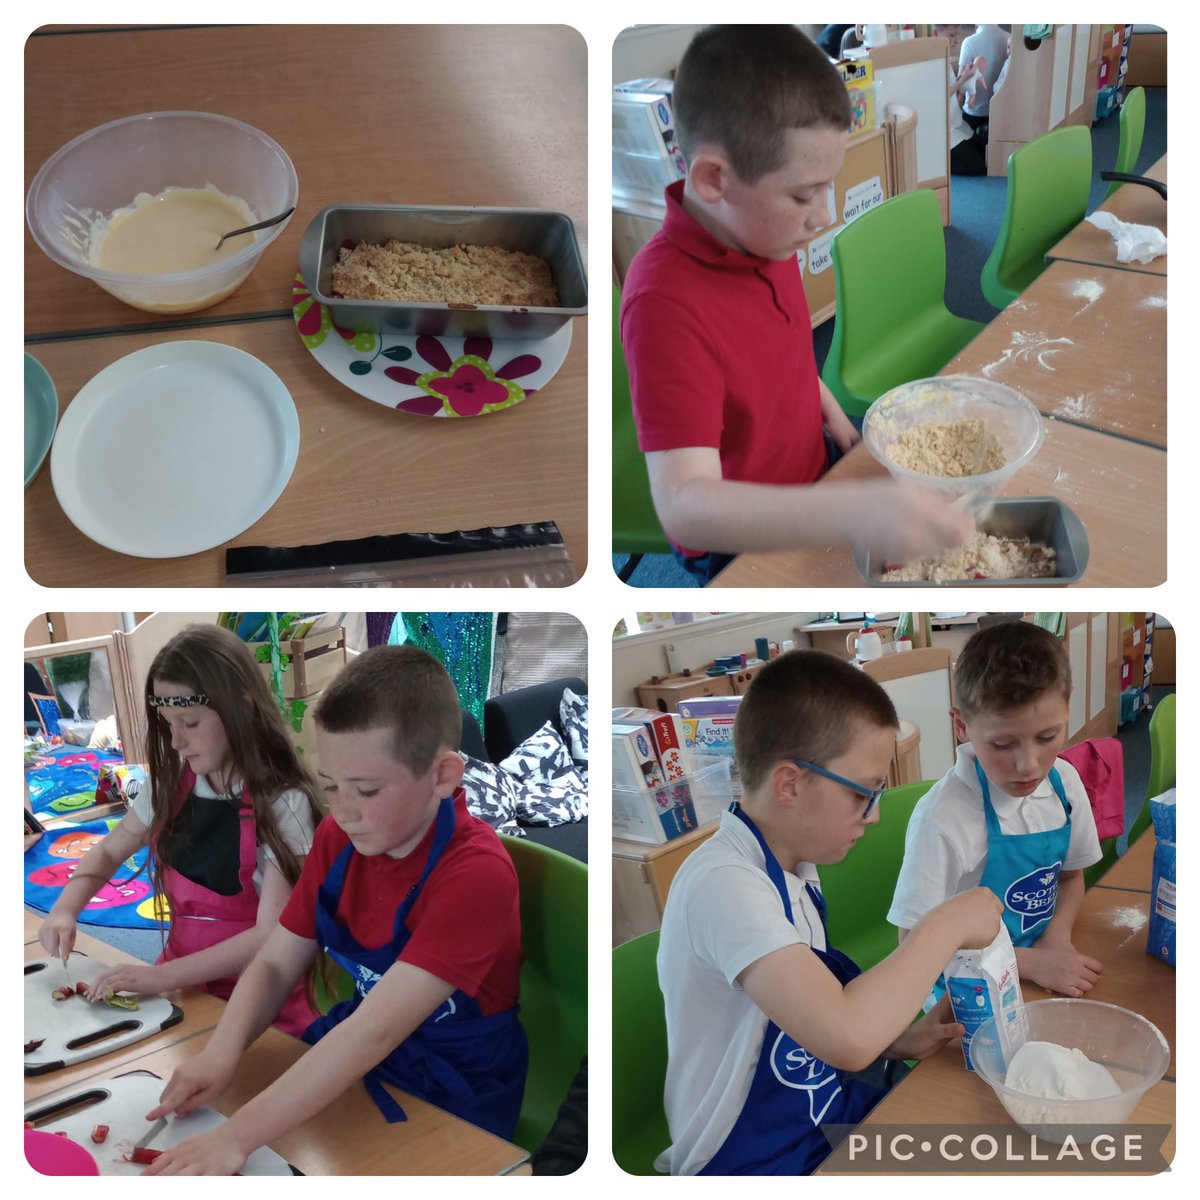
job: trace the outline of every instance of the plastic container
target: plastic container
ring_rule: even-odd
[[[991,1087],[1011,1118],[1026,1131],[1048,1141],[1063,1143],[1069,1135],[1081,1145],[1102,1134],[1116,1132],[1126,1123],[1146,1091],[1159,1082],[1168,1068],[1171,1050],[1159,1029],[1139,1014],[1120,1007],[1095,1001],[1063,998],[1027,1002],[1028,1040],[1054,1043],[1078,1049],[1109,1072],[1121,1090],[1115,1095],[1092,1101],[1040,1099],[1008,1089],[1004,1084],[1007,1064],[993,1017],[980,1026],[971,1039],[971,1062],[977,1075]]]
[[[935,486],[956,496],[971,495],[989,496],[998,494],[1013,475],[1032,460],[1043,443],[1045,432],[1042,416],[1029,400],[1010,387],[981,378],[966,376],[941,376],[907,383],[890,390],[873,403],[864,417],[863,439],[869,451],[897,479]],[[905,430],[929,423],[946,423],[973,418],[980,418],[998,439],[1005,457],[1005,466],[991,472],[957,477],[935,476],[913,471],[890,460],[885,451]]]
[[[132,203],[138,193],[158,194],[168,188],[204,188],[210,184],[225,194],[244,200],[260,221],[297,205],[299,179],[288,155],[272,138],[247,124],[216,114],[178,111],[143,114],[124,118],[88,131],[61,148],[37,171],[26,201],[26,217],[35,242],[55,263],[88,279],[131,306],[151,312],[182,313],[205,308],[227,297],[241,284],[289,221],[244,237],[246,245],[235,254],[204,268],[161,275],[135,275],[102,270],[88,261],[94,222]]]
[[[695,756],[693,772],[658,788],[634,790],[613,788],[613,836],[632,841],[660,844],[718,820],[733,798],[731,779],[732,758]]]
[[[59,718],[59,730],[64,742],[71,745],[87,746],[97,723],[93,720],[87,719],[75,719]]]

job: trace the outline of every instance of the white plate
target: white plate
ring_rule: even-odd
[[[152,346],[122,358],[101,371],[81,389],[62,416],[51,453],[51,482],[64,513],[87,537],[112,550],[137,557],[164,558],[195,554],[225,543],[257,522],[282,494],[295,465],[299,447],[299,424],[294,402],[280,378],[254,356],[227,345],[201,341],[181,341]]]

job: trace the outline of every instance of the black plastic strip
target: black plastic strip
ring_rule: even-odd
[[[25,335],[25,346],[40,345],[130,334],[167,333],[198,329],[209,329],[223,326],[262,323],[292,317],[292,309],[287,309],[205,318],[188,321],[180,320],[162,323],[142,323],[126,326],[113,326],[71,330]]]
[[[280,572],[380,562],[410,561],[476,552],[531,548],[564,544],[554,521],[523,525],[434,534],[408,533],[338,541],[298,547],[274,547],[266,546],[232,547],[226,551],[226,577],[231,583],[239,573]]]
[[[1165,443],[1159,443],[1104,428],[1082,421],[1055,415],[1043,414],[1045,419],[1107,435],[1118,440],[1142,445],[1157,450],[1166,451],[1167,447]]]

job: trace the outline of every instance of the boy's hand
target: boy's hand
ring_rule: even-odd
[[[1043,939],[1038,945],[1028,948],[1022,956],[1024,967],[1022,975],[1047,990],[1075,998],[1083,996],[1092,989],[1102,970],[1102,964],[1097,960],[1080,953],[1069,943],[1045,944]]]
[[[921,1060],[937,1053],[949,1042],[964,1035],[965,1027],[953,1018],[949,994],[942,996],[934,1008],[907,1028],[884,1053],[884,1058]]]
[[[236,1140],[227,1123],[210,1132],[191,1137],[160,1155],[142,1174],[148,1175],[236,1175],[249,1157]]]
[[[900,564],[934,555],[965,542],[975,531],[974,516],[970,509],[953,501],[948,495],[932,487],[904,482],[871,481],[856,485],[857,539],[877,561]]]
[[[928,917],[948,922],[957,939],[957,947],[963,949],[975,949],[988,946],[995,938],[999,930],[1003,908],[1001,901],[989,888],[975,887],[951,897],[932,910]]]
[[[227,1088],[235,1072],[236,1062],[230,1065],[206,1049],[177,1068],[160,1096],[160,1103],[145,1117],[150,1122],[172,1113],[182,1116],[215,1099]]]
[[[836,412],[830,412],[826,414],[825,424],[838,449],[844,454],[861,441],[861,435],[850,420],[839,408]]]

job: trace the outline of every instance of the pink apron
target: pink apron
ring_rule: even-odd
[[[168,940],[158,962],[171,961],[208,948],[255,926],[259,899],[253,883],[258,851],[253,805],[243,789],[239,818],[239,892],[228,897],[195,882],[165,863],[162,867],[163,884],[170,906],[170,923]],[[308,1002],[303,979],[291,993],[273,1024],[285,1032],[299,1037],[319,1014]],[[227,1001],[238,981],[235,975],[198,985],[204,990]],[[195,776],[189,767],[182,781],[178,808],[185,804],[195,785]]]

